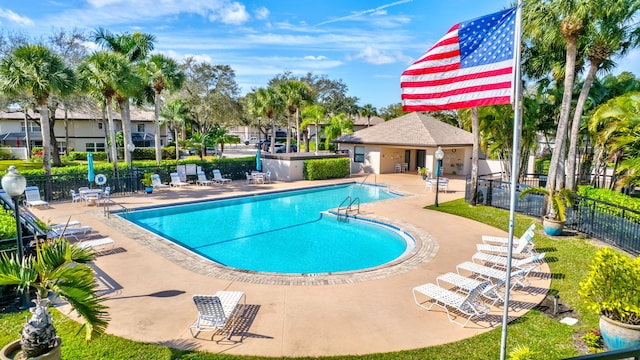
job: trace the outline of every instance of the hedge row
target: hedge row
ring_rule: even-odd
[[[308,160],[304,162],[303,169],[303,175],[306,180],[320,180],[334,178],[342,178],[350,176],[350,158],[334,158],[330,159]]]

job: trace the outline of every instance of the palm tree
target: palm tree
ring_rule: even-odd
[[[141,72],[145,75],[142,75],[149,80],[150,84],[154,91],[154,102],[155,108],[154,112],[155,124],[155,141],[156,163],[159,165],[162,157],[160,139],[160,121],[161,95],[164,90],[176,90],[180,88],[184,82],[185,76],[178,68],[177,63],[172,59],[160,54],[152,56],[141,68]]]
[[[180,99],[176,99],[166,104],[164,104],[161,110],[161,115],[164,119],[164,122],[168,123],[174,132],[174,139],[176,144],[175,148],[176,154],[176,160],[179,159],[178,127],[183,127],[189,114],[189,110],[184,100]]]
[[[372,116],[377,116],[377,109],[371,104],[365,104],[361,109],[360,107],[359,115],[367,118],[367,127],[371,126],[370,125],[370,120]]]
[[[552,190],[562,186],[557,183],[558,174],[562,173],[559,168],[564,161],[564,153],[572,96],[572,90],[574,84],[578,41],[583,32],[586,18],[589,13],[589,3],[578,0],[533,0],[525,2],[523,10],[523,19],[524,33],[528,34],[531,38],[536,39],[546,46],[556,48],[561,41],[565,41],[565,64],[564,89],[560,114],[555,141],[555,148],[553,152],[548,175],[548,188]]]
[[[587,46],[587,57],[590,63],[590,67],[582,87],[574,112],[570,133],[567,160],[567,175],[566,184],[567,188],[575,190],[576,184],[576,155],[579,132],[584,107],[587,101],[589,93],[597,72],[603,68],[609,68],[613,64],[608,60],[614,55],[620,55],[637,46],[640,40],[640,29],[634,21],[640,6],[637,0],[617,0],[612,2],[606,1],[602,2],[603,7],[597,9],[596,21],[590,21],[586,31],[591,41]]]
[[[270,144],[270,152],[274,154],[275,150],[276,127],[274,122],[277,115],[282,113],[285,108],[285,104],[281,94],[271,87],[266,88],[261,88],[252,93],[249,97],[251,112],[258,115],[266,116],[269,120],[271,125],[272,133]]]
[[[329,149],[330,142],[334,139],[344,135],[351,134],[353,131],[353,122],[345,113],[341,113],[331,118],[328,123],[324,128],[325,142],[325,149]]]
[[[135,66],[145,59],[154,48],[155,37],[150,34],[146,34],[138,32],[130,33],[125,33],[118,35],[114,34],[107,30],[102,28],[98,28],[93,35],[94,42],[100,45],[104,48],[123,55]],[[126,149],[128,144],[132,142],[129,97],[140,93],[140,88],[136,89],[134,85],[133,87],[129,87],[130,91],[118,93],[115,98],[120,106],[124,137],[124,148]],[[131,154],[124,150],[125,162],[130,164],[130,158]]]
[[[315,154],[318,155],[318,148],[320,139],[319,136],[320,136],[318,126],[324,121],[325,117],[325,110],[323,106],[317,105],[312,105],[303,109],[302,113],[303,121],[300,126],[303,129],[311,125],[315,125],[316,143],[315,150]],[[306,150],[308,153],[308,146],[306,146]]]
[[[112,110],[112,102],[117,93],[122,92],[123,80],[134,76],[129,60],[121,54],[103,51],[94,53],[79,66],[78,71],[82,88],[87,91],[95,98],[104,103],[106,108],[109,127],[109,136],[111,155],[113,160],[114,176],[118,177],[118,167],[115,131]]]
[[[290,152],[290,147],[291,119],[296,115],[296,121],[297,145],[299,148],[300,138],[299,111],[303,104],[311,100],[312,96],[312,89],[308,84],[297,80],[291,80],[279,85],[278,89],[282,95],[284,101],[288,112],[288,116],[286,144],[285,152]]]
[[[594,134],[597,141],[598,151],[601,155],[596,160],[603,158],[605,163],[611,156],[615,156],[615,173],[622,175],[620,181],[622,186],[637,184],[640,180],[640,164],[638,160],[640,156],[640,116],[640,92],[632,92],[610,100],[596,109],[589,124],[589,131]],[[612,180],[611,188],[616,186]],[[620,165],[620,169],[616,168]]]
[[[66,300],[71,306],[85,321],[87,341],[91,339],[92,334],[102,334],[106,328],[108,321],[108,315],[102,302],[106,299],[98,295],[98,287],[94,277],[94,272],[88,264],[96,258],[93,250],[78,247],[61,238],[53,241],[46,241],[36,246],[36,255],[30,255],[19,261],[16,253],[4,253],[0,255],[0,285],[15,285],[24,290],[31,288],[35,289],[36,299],[31,319],[26,322],[21,333],[21,344],[23,352],[30,358],[45,354],[57,345],[56,333],[49,310],[50,295],[59,296]]]
[[[50,158],[52,150],[51,145],[51,135],[48,109],[47,104],[51,94],[67,95],[75,89],[75,75],[73,71],[65,66],[61,58],[42,45],[24,45],[16,48],[10,56],[3,58],[0,62],[0,91],[9,94],[17,94],[21,92],[29,93],[35,100],[39,108],[43,150],[43,165],[46,175],[46,186],[45,193],[51,194],[51,186],[50,182],[51,168]]]

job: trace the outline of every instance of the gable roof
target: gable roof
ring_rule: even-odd
[[[377,125],[360,130],[348,135],[339,138],[333,141],[339,143],[370,144],[385,145],[430,147],[434,146],[473,145],[473,137],[471,133],[438,120],[432,116],[420,113],[413,112]]]

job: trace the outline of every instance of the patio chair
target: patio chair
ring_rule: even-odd
[[[85,200],[84,196],[82,194],[78,193],[74,190],[70,190],[70,192],[72,199],[72,204],[74,205],[78,202],[84,202]]]
[[[212,185],[216,182],[215,181],[207,179],[205,173],[203,172],[198,172],[197,175],[198,179],[196,180],[196,184],[204,186],[205,185]]]
[[[437,284],[442,287],[441,282],[445,282],[455,286],[454,290],[468,294],[468,292],[478,287],[482,282],[482,281],[464,276],[457,273],[451,272],[441,275],[436,278]],[[494,283],[490,284],[482,291],[481,295],[485,298],[491,301],[490,307],[499,301],[504,302],[504,296],[499,289],[504,286],[504,280],[500,279]]]
[[[171,173],[170,175],[171,181],[169,185],[173,187],[179,187],[191,185],[189,183],[185,182],[180,179],[180,175],[177,173]]]
[[[507,272],[503,270],[485,266],[472,262],[464,262],[457,265],[456,268],[457,272],[462,275],[461,270],[471,273],[472,276],[478,279],[489,281],[493,284],[506,281]],[[532,266],[516,270],[511,272],[511,278],[513,281],[510,288],[512,289],[516,286],[527,287],[529,284],[527,277],[530,272],[538,266],[533,264]]]
[[[506,268],[507,262],[507,257],[501,255],[489,254],[481,252],[476,252],[472,257],[472,261],[481,263],[482,265],[500,268]],[[532,264],[539,264],[544,258],[547,253],[539,253],[528,257],[517,259],[512,259],[511,266],[512,264],[512,268],[519,269],[530,266]]]
[[[39,188],[36,186],[32,186],[25,188],[25,194],[26,198],[23,204],[27,207],[39,207],[37,206],[49,207],[49,202],[42,200],[41,201]]]
[[[255,185],[256,181],[256,177],[255,176],[250,174],[247,172],[245,172],[246,179],[246,183],[249,184],[254,183]]]
[[[171,185],[163,184],[159,175],[160,174],[152,174],[151,177],[152,185],[153,189],[163,189],[171,187],[169,186]]]
[[[243,311],[246,307],[246,295],[240,291],[219,291],[212,295],[194,295],[193,300],[198,312],[198,316],[196,320],[189,330],[194,338],[201,332],[213,332],[212,339],[215,334],[219,332],[226,333],[227,340],[232,336],[236,323],[238,317],[242,316]],[[240,304],[241,299],[243,303],[241,307]]]
[[[509,240],[508,241],[508,237],[500,237],[496,236],[482,235],[482,242],[487,244],[502,245],[507,245]],[[531,240],[534,237],[535,223],[530,225],[520,238],[514,237],[513,242],[514,245],[518,245],[523,238],[527,241]]]
[[[532,241],[532,239],[527,239],[527,241],[520,241],[517,246],[512,248],[512,255],[520,256],[530,254],[532,254],[535,245]],[[476,246],[478,252],[491,253],[506,255],[509,250],[509,246],[502,246],[487,244],[477,244]]]
[[[465,327],[470,320],[475,317],[481,318],[485,316],[489,313],[490,309],[480,298],[485,288],[489,286],[489,282],[481,282],[474,288],[470,290],[466,296],[457,292],[446,289],[432,283],[429,283],[415,287],[413,291],[414,300],[417,305],[430,311],[434,304],[445,310],[450,321],[459,325]],[[420,294],[432,299],[431,303],[428,307],[424,305],[425,301],[420,302],[416,294]],[[465,315],[467,317],[464,323],[459,322],[455,320],[459,314]]]
[[[213,172],[213,180],[219,183],[223,183],[232,182],[232,179],[227,178],[223,178],[221,173],[219,169],[214,169]]]
[[[81,240],[77,242],[77,246],[84,249],[89,248],[95,249],[106,248],[110,250],[114,249],[115,242],[112,238],[108,237],[103,238],[87,240]]]
[[[49,238],[54,238],[61,237],[68,238],[72,237],[78,240],[81,236],[89,234],[93,231],[92,227],[88,226],[78,226],[80,227],[64,228],[57,228],[50,229],[46,236]]]

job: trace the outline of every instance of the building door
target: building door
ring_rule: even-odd
[[[405,150],[404,163],[408,165],[406,166],[410,166],[411,150]],[[408,170],[410,169],[405,169]]]
[[[426,150],[417,150],[416,153],[417,153],[416,158],[416,168],[421,167],[419,168],[425,167]]]

